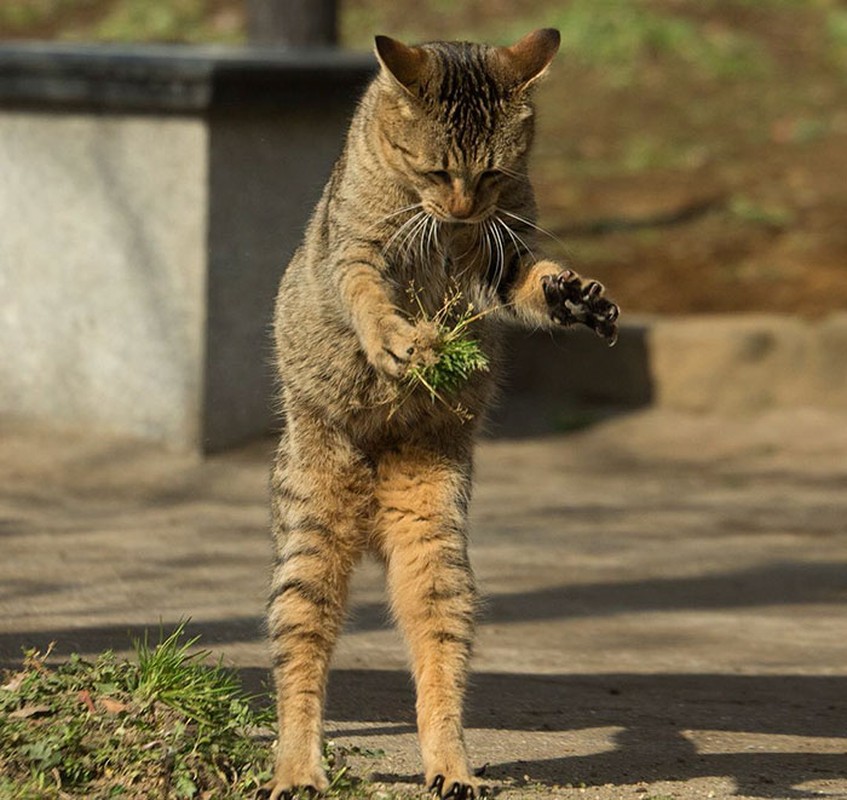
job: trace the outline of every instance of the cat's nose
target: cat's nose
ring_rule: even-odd
[[[474,208],[474,201],[472,196],[466,195],[454,195],[451,201],[449,209],[452,216],[457,219],[465,219],[471,216]]]

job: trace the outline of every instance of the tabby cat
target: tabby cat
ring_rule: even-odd
[[[268,615],[279,727],[275,774],[263,795],[272,800],[292,797],[299,790],[328,788],[321,762],[323,705],[330,655],[341,625],[351,571],[365,550],[374,553],[385,565],[392,610],[408,642],[417,692],[417,720],[427,785],[441,798],[472,798],[480,791],[468,763],[462,729],[462,705],[474,630],[475,586],[467,554],[466,518],[470,496],[474,431],[491,395],[498,355],[498,328],[508,319],[534,327],[585,324],[610,341],[616,336],[617,307],[605,298],[602,287],[549,260],[539,260],[533,239],[535,204],[526,173],[533,128],[531,89],[559,49],[559,32],[544,28],[507,47],[439,42],[410,47],[387,37],[375,37],[380,70],[358,105],[341,155],[280,286],[275,317],[275,338],[284,425],[272,475],[272,517],[276,556]],[[411,366],[433,364],[439,333],[431,319],[449,295],[458,295],[483,314],[472,325],[472,334],[492,362],[491,372],[478,371],[443,404],[405,380]]]

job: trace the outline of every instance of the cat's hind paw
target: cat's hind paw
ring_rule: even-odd
[[[279,784],[272,782],[260,788],[256,794],[256,800],[314,800],[319,797],[321,793],[318,789],[311,785],[301,786],[294,786],[286,788]]]
[[[434,798],[439,798],[442,800],[474,800],[487,796],[487,791],[485,787],[479,787],[473,784],[456,781],[450,782],[445,780],[445,776],[440,774],[435,777],[428,790]]]
[[[605,297],[605,289],[599,282],[592,280],[585,280],[571,270],[565,270],[556,275],[544,275],[541,280],[543,291],[551,317],[556,322],[563,325],[582,324],[590,328],[612,345],[617,341],[619,309],[617,305]]]

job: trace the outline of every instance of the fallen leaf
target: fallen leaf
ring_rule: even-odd
[[[44,716],[53,713],[53,711],[51,707],[47,705],[28,705],[10,713],[9,716],[10,719],[25,719],[40,716]]]
[[[2,690],[14,692],[18,691],[28,674],[26,671],[15,673],[7,683],[0,688]]]
[[[128,707],[127,705],[111,698],[106,697],[99,700],[100,705],[108,714],[117,714],[126,711]]]
[[[91,714],[96,714],[96,707],[94,703],[88,690],[82,690],[78,692],[77,696],[80,702],[84,703]]]

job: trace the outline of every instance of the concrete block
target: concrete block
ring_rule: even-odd
[[[847,313],[842,312],[831,316],[816,326],[816,341],[810,364],[810,387],[814,394],[815,404],[830,408],[847,409]]]
[[[133,434],[198,451],[216,450],[266,432],[273,423],[269,328],[276,286],[340,149],[353,106],[374,67],[371,59],[334,53],[168,47],[125,48],[47,45],[0,45],[0,413]]]
[[[635,317],[622,325],[618,342],[611,348],[593,333],[584,328],[532,332],[516,329],[510,330],[506,341],[504,375],[500,396],[490,415],[489,431],[493,434],[511,436],[536,435],[578,427],[607,412],[649,405],[654,400],[647,345],[648,322]]]
[[[0,411],[117,430],[188,444],[199,440],[206,277],[207,130],[200,120],[19,112],[0,112],[0,303]]]
[[[839,315],[819,323],[783,315],[728,315],[703,317],[657,319],[650,325],[648,340],[651,372],[656,404],[684,411],[748,414],[780,407],[821,406],[847,408],[847,315]]]

